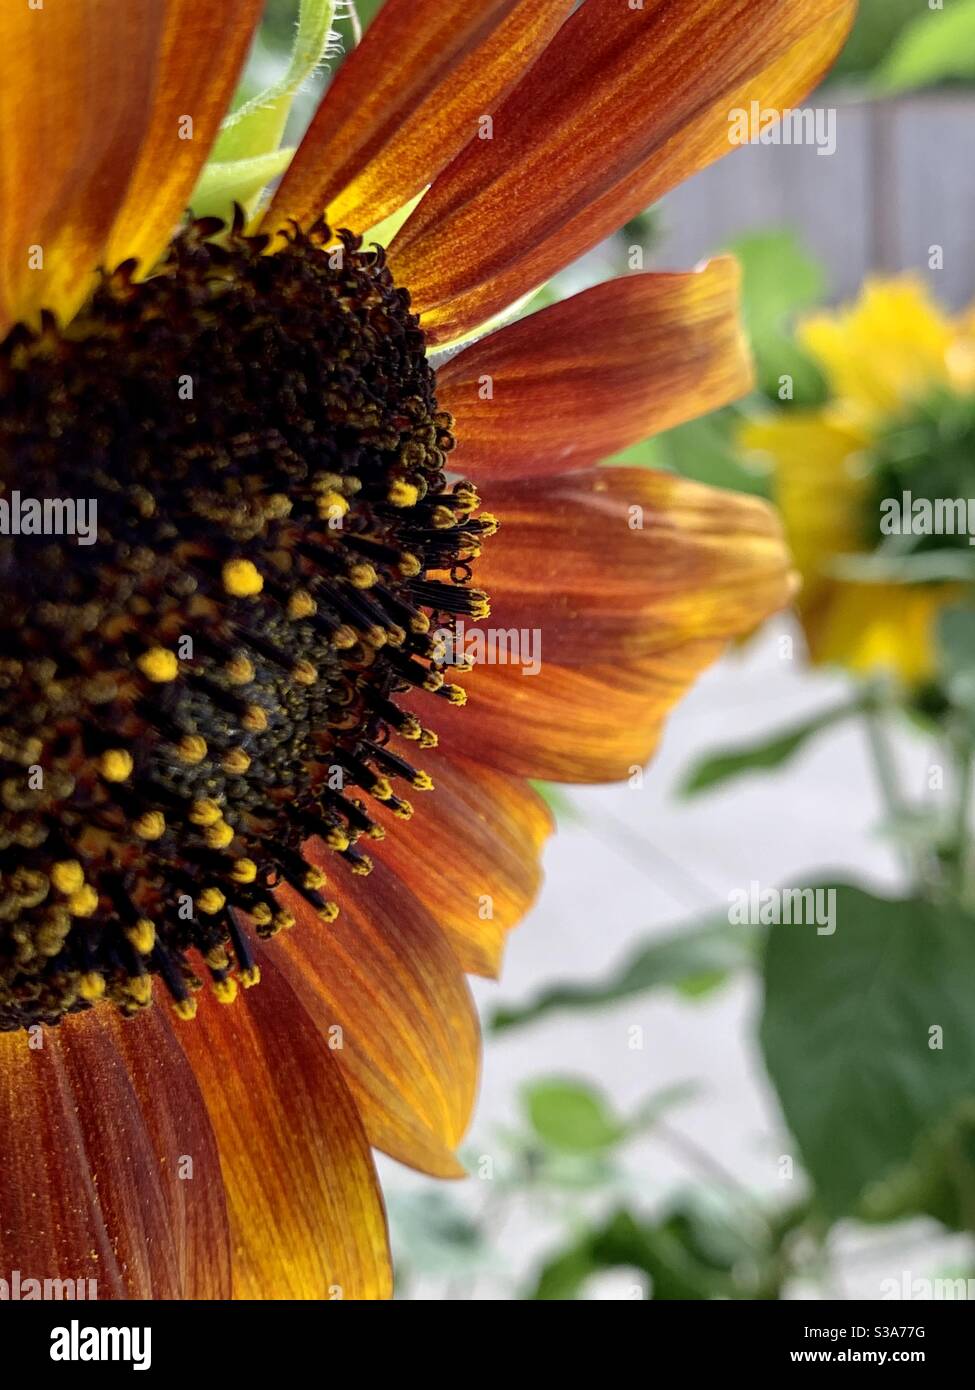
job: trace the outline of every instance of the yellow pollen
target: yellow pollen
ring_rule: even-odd
[[[315,683],[318,678],[318,674],[314,666],[308,660],[301,660],[296,663],[291,672],[292,678],[297,684],[309,686]]]
[[[215,824],[222,819],[222,812],[220,806],[215,801],[208,799],[200,799],[193,802],[188,813],[190,821],[194,824],[205,827]]]
[[[205,841],[210,849],[223,849],[228,847],[233,841],[235,834],[234,828],[222,820],[206,828],[204,835]]]
[[[444,685],[444,690],[450,703],[461,707],[467,703],[467,691],[462,687],[456,684]]]
[[[250,660],[243,656],[237,656],[227,663],[225,669],[228,680],[233,684],[242,685],[251,683],[255,677],[254,667]]]
[[[174,1002],[173,1006],[173,1010],[180,1019],[186,1021],[191,1021],[196,1017],[197,1011],[197,1000],[191,997]]]
[[[372,588],[378,581],[378,574],[372,565],[367,563],[361,563],[352,566],[349,571],[349,578],[354,587],[365,589]]]
[[[456,525],[456,516],[450,509],[442,505],[438,505],[433,510],[430,517],[431,522],[434,528],[442,530],[449,529]]]
[[[372,872],[373,866],[373,862],[367,857],[363,857],[362,859],[355,862],[351,865],[352,872],[359,876],[367,876]]]
[[[434,789],[434,784],[432,779],[428,773],[419,769],[415,774],[412,780],[412,784],[415,789],[419,791],[428,791]]]
[[[274,924],[278,929],[289,930],[295,926],[295,917],[288,911],[282,908],[274,916]]]
[[[224,590],[233,597],[242,598],[254,597],[261,593],[264,585],[263,577],[252,562],[248,559],[236,558],[225,563],[222,572],[222,579]]]
[[[257,875],[257,865],[252,859],[242,858],[235,861],[231,874],[235,882],[246,885],[255,882]]]
[[[133,830],[139,838],[149,841],[159,840],[166,831],[166,822],[162,813],[157,811],[151,811],[142,815],[133,825]]]
[[[149,974],[131,979],[126,987],[127,993],[141,1006],[149,1005],[152,995],[152,978]]]
[[[416,486],[402,479],[395,479],[390,484],[387,494],[388,501],[394,506],[402,508],[412,507],[417,503],[419,496],[419,491]]]
[[[89,1002],[93,1002],[103,997],[106,988],[104,978],[96,973],[90,972],[82,975],[78,985],[78,992],[81,998]]]
[[[268,717],[264,708],[258,705],[249,705],[245,711],[241,721],[243,726],[248,732],[259,733],[265,731],[268,725]]]
[[[478,620],[482,620],[490,616],[490,603],[486,596],[482,594],[475,597],[472,595],[473,600],[472,607],[472,617]]]
[[[323,520],[337,520],[345,516],[349,510],[349,504],[346,498],[336,491],[332,490],[319,495],[316,500],[316,505],[319,517]]]
[[[251,764],[251,757],[241,748],[236,748],[227,751],[222,760],[222,767],[224,771],[231,775],[239,776],[244,774],[249,768]]]
[[[339,917],[339,908],[336,903],[329,901],[324,904],[318,913],[319,918],[327,924],[334,922]]]
[[[436,748],[439,744],[439,736],[435,731],[427,729],[422,729],[419,740],[419,746],[424,749]]]
[[[84,884],[84,872],[80,863],[76,859],[56,862],[52,867],[50,873],[51,882],[57,891],[66,895],[77,894]]]
[[[260,927],[266,927],[271,923],[273,914],[267,903],[256,903],[252,909],[251,914],[256,924]]]
[[[247,990],[260,983],[261,976],[260,967],[255,965],[239,971],[239,979],[242,986]]]
[[[342,851],[348,848],[350,843],[347,833],[339,827],[333,827],[328,833],[325,838],[326,842],[332,850]]]
[[[410,802],[403,800],[394,808],[394,815],[399,819],[406,821],[412,819],[414,808]]]
[[[299,589],[290,596],[287,609],[289,618],[293,620],[298,620],[312,616],[317,610],[317,604],[307,590]]]
[[[149,954],[154,948],[156,937],[155,927],[152,921],[146,918],[140,918],[137,922],[126,929],[126,937],[137,952],[144,955]]]
[[[416,555],[407,552],[401,556],[398,564],[398,568],[401,575],[408,578],[414,577],[420,573],[422,568],[420,561]]]
[[[370,789],[372,795],[377,799],[381,801],[387,801],[392,797],[393,793],[392,785],[386,777],[380,777],[375,781]]]
[[[310,891],[319,891],[325,886],[327,881],[326,876],[320,869],[312,867],[308,869],[304,877],[303,886]]]
[[[226,899],[222,892],[216,887],[206,887],[195,901],[197,909],[207,915],[214,915],[221,911],[226,903]]]
[[[157,645],[138,658],[137,665],[147,679],[154,683],[166,683],[175,680],[178,674],[178,662],[174,653]]]
[[[190,766],[196,766],[205,759],[208,750],[206,742],[200,735],[186,735],[181,741],[177,748],[177,755],[180,761]]]
[[[133,770],[133,761],[131,755],[125,749],[114,749],[106,751],[101,757],[99,764],[101,774],[108,782],[119,783],[124,782],[131,774]]]
[[[72,916],[86,918],[94,914],[98,906],[98,894],[91,885],[85,884],[68,898],[66,905],[69,912]]]

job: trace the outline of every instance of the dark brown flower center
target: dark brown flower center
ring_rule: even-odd
[[[408,819],[407,789],[427,790],[431,780],[405,753],[437,739],[396,701],[411,689],[459,703],[464,692],[444,678],[432,632],[460,616],[484,616],[487,600],[467,583],[483,537],[494,529],[469,483],[447,483],[452,420],[438,410],[422,332],[378,252],[321,225],[268,256],[265,241],[207,223],[194,225],[175,242],[160,272],[140,284],[127,264],[105,279],[84,314],[64,331],[48,318],[36,334],[18,326],[0,349],[0,573],[0,1030],[51,1022],[105,998],[129,1014],[150,1002],[152,975],[161,977],[184,1017],[206,975],[224,1001],[258,977],[249,941],[292,924],[274,893],[286,881],[329,923],[342,892],[303,859],[302,844],[317,835],[334,851],[338,871],[369,872],[363,841],[382,836],[369,811],[376,798]]]

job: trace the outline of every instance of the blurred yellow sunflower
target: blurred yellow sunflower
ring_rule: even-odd
[[[831,395],[822,408],[788,410],[746,423],[740,436],[743,446],[773,460],[775,496],[803,582],[798,605],[811,656],[815,662],[839,664],[859,673],[888,672],[908,684],[922,683],[936,668],[935,628],[939,612],[959,594],[950,565],[932,564],[932,550],[969,546],[958,508],[967,504],[975,436],[975,310],[953,318],[942,311],[917,276],[868,279],[856,303],[839,311],[812,316],[799,326],[798,339],[823,371]],[[945,509],[953,534],[936,535],[938,508]],[[870,557],[867,567],[849,563],[851,557]],[[914,560],[913,572],[903,561],[906,554]]]
[[[533,900],[549,818],[526,778],[615,779],[651,754],[665,713],[722,646],[789,599],[791,568],[775,517],[763,504],[649,472],[594,466],[641,437],[742,395],[751,379],[737,315],[737,270],[723,259],[694,274],[639,275],[604,285],[477,340],[435,369],[427,351],[458,342],[686,176],[727,152],[729,108],[788,108],[815,84],[843,42],[855,5],[840,0],[389,0],[331,85],[258,231],[181,219],[236,82],[261,0],[77,0],[1,11],[0,458],[4,496],[98,500],[97,545],[3,536],[0,859],[0,1265],[98,1279],[98,1297],[386,1297],[392,1279],[372,1146],[432,1175],[452,1176],[476,1089],[480,1039],[464,972],[496,973],[505,935]],[[538,630],[544,664],[530,679],[514,663],[478,667],[465,690],[438,659],[437,631],[488,617],[502,632]],[[428,190],[388,251],[356,236]]]

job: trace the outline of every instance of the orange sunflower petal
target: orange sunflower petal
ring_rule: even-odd
[[[605,468],[536,481],[504,482],[490,488],[486,501],[503,523],[477,562],[477,582],[491,597],[491,628],[525,630],[534,638],[540,661],[573,667],[630,661],[703,639],[729,639],[748,632],[792,598],[794,584],[778,518],[765,502],[648,469]]]
[[[478,117],[493,112],[552,36],[572,6],[573,0],[387,0],[367,31],[361,45],[347,57],[325,97],[274,198],[269,216],[273,225],[290,218],[306,224],[327,209],[331,225],[365,232],[418,194],[478,131]]]
[[[380,804],[375,818],[388,829],[386,839],[376,846],[375,854],[397,874],[405,893],[415,894],[442,929],[465,971],[494,978],[499,974],[506,936],[530,908],[541,885],[540,852],[553,826],[545,803],[526,784],[452,752],[456,747],[467,749],[476,730],[471,721],[458,726],[457,741],[450,740],[450,755],[441,750],[406,751],[433,780],[435,791],[411,796],[415,814],[409,822],[399,821]],[[419,717],[429,716],[429,698],[416,708]]]
[[[114,0],[75,0],[32,8],[25,2],[0,6],[0,130],[0,205],[3,211],[0,239],[0,331],[47,308],[68,319],[87,296],[150,120],[150,103],[166,10],[165,0],[145,0],[140,4],[119,4]]]
[[[166,18],[148,127],[123,202],[117,214],[104,259],[111,268],[130,257],[136,257],[148,273],[166,245],[182,216],[230,101],[256,25],[263,9],[263,0],[223,0],[201,5],[198,0],[167,0]]]
[[[389,1297],[391,1278],[384,1214],[373,1162],[358,1114],[335,1059],[298,998],[271,962],[265,960],[260,984],[228,1007],[205,999],[195,1020],[178,1029],[178,1038],[189,1059],[208,1110],[218,1145],[233,1242],[233,1295],[245,1299],[369,1299]]]
[[[282,888],[280,895],[299,922],[297,928],[276,938],[267,949],[319,1025],[349,1085],[370,1142],[404,1163],[439,1176],[457,1176],[463,1173],[453,1154],[469,1123],[479,1075],[479,1027],[467,983],[445,937],[407,886],[378,861],[367,879],[354,878],[318,840],[305,847],[308,858],[332,875],[338,863],[341,876],[334,893],[342,908],[336,921],[326,927],[295,891]]]
[[[515,666],[480,666],[467,683],[468,703],[462,710],[449,705],[437,723],[446,744],[462,744],[471,756],[515,776],[578,783],[622,781],[647,762],[657,747],[668,714],[698,675],[716,659],[725,644],[716,640],[687,643],[632,663],[574,668],[547,663],[535,677],[523,676]]]
[[[20,1269],[22,1278],[95,1279],[98,1298],[223,1298],[230,1293],[229,1233],[214,1139],[194,1077],[159,1010],[152,1009],[128,1023],[94,1014],[68,1018],[43,1034],[43,1047],[33,1048],[28,1032],[0,1033],[0,1261],[5,1272]]]
[[[438,372],[438,403],[455,416],[458,446],[451,465],[475,479],[536,476],[586,467],[634,443],[736,400],[751,388],[751,359],[740,324],[740,270],[735,260],[723,256],[695,273],[645,274],[610,281],[507,326],[450,359]]]
[[[787,109],[811,89],[839,51],[855,12],[857,0],[647,0],[639,10],[619,0],[588,0],[567,21],[526,78],[494,115],[492,140],[472,140],[436,181],[391,247],[391,264],[399,283],[408,285],[430,342],[450,341],[491,318],[593,245],[677,183],[731,150],[729,112],[757,100],[763,109]]]

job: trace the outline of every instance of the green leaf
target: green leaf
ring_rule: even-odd
[[[535,1133],[545,1144],[567,1153],[584,1154],[600,1152],[615,1146],[626,1134],[626,1127],[611,1113],[603,1096],[584,1082],[564,1079],[547,1079],[531,1083],[522,1091],[522,1100]]]
[[[885,546],[872,553],[836,555],[823,565],[824,572],[837,579],[858,583],[917,585],[938,582],[975,582],[975,554],[959,549],[947,548],[927,551],[909,552]]]
[[[282,77],[228,115],[222,124],[213,152],[213,159],[219,163],[247,159],[276,150],[280,144],[293,100],[306,80],[314,73],[326,55],[334,16],[335,0],[301,0],[297,27],[290,61]]]
[[[819,263],[805,251],[794,234],[787,230],[753,233],[736,241],[730,248],[742,266],[742,304],[744,321],[753,347],[759,388],[774,401],[779,401],[780,378],[787,375],[793,379],[792,407],[822,404],[828,394],[825,381],[815,362],[795,343],[791,329],[796,315],[820,302],[826,292],[825,273]]]
[[[862,699],[857,698],[819,714],[804,722],[772,737],[738,748],[711,754],[694,764],[679,788],[680,795],[689,796],[714,787],[749,772],[775,769],[785,764],[815,736],[843,720],[863,711]]]
[[[492,1245],[455,1197],[441,1190],[424,1191],[402,1191],[389,1193],[386,1201],[397,1264],[403,1262],[415,1273],[452,1277],[473,1277],[498,1267],[498,1260]]]
[[[888,1179],[869,1187],[856,1211],[857,1218],[872,1223],[888,1223],[922,1215],[932,1216],[951,1230],[975,1231],[975,1100],[974,1096],[964,1102],[951,1118],[921,1140],[910,1163],[897,1171]]]
[[[714,1267],[710,1260],[702,1259],[693,1239],[693,1225],[679,1212],[658,1224],[645,1221],[622,1209],[614,1214],[607,1222],[549,1260],[540,1272],[534,1289],[527,1297],[538,1300],[568,1300],[576,1297],[587,1279],[600,1271],[616,1268],[629,1268],[642,1271],[649,1276],[652,1298],[656,1300],[704,1300],[735,1295],[731,1271]]]
[[[691,995],[696,995],[723,982],[731,972],[745,968],[754,961],[754,936],[740,926],[731,928],[726,914],[655,940],[644,946],[607,980],[595,985],[562,985],[546,990],[525,1006],[496,1010],[489,1025],[495,1033],[535,1021],[556,1009],[576,1010],[611,1004],[636,994],[667,987],[678,988]]]
[[[760,1033],[766,1064],[822,1206],[835,1218],[851,1212],[870,1184],[884,1180],[910,1160],[916,1145],[975,1091],[975,921],[953,906],[877,898],[850,885],[836,888],[836,933],[822,937],[806,926],[772,926],[765,961],[765,1005]],[[942,1048],[929,1046],[936,1028],[941,1029]]]
[[[582,818],[578,809],[567,794],[562,785],[543,781],[532,780],[531,785],[545,803],[552,814],[558,821],[564,823],[579,822]]]
[[[918,15],[918,0],[860,0],[859,11],[851,34],[829,77],[829,81],[848,80],[852,74],[861,77],[870,73],[882,60],[899,34]]]
[[[241,160],[209,163],[205,168],[192,195],[191,207],[196,217],[218,216],[226,220],[235,202],[245,207],[257,196],[270,180],[282,173],[288,166],[294,151],[289,148]]]
[[[975,0],[952,0],[943,11],[924,9],[900,35],[892,50],[875,75],[875,86],[883,93],[901,92],[938,84],[950,79],[969,79],[975,76]]]

